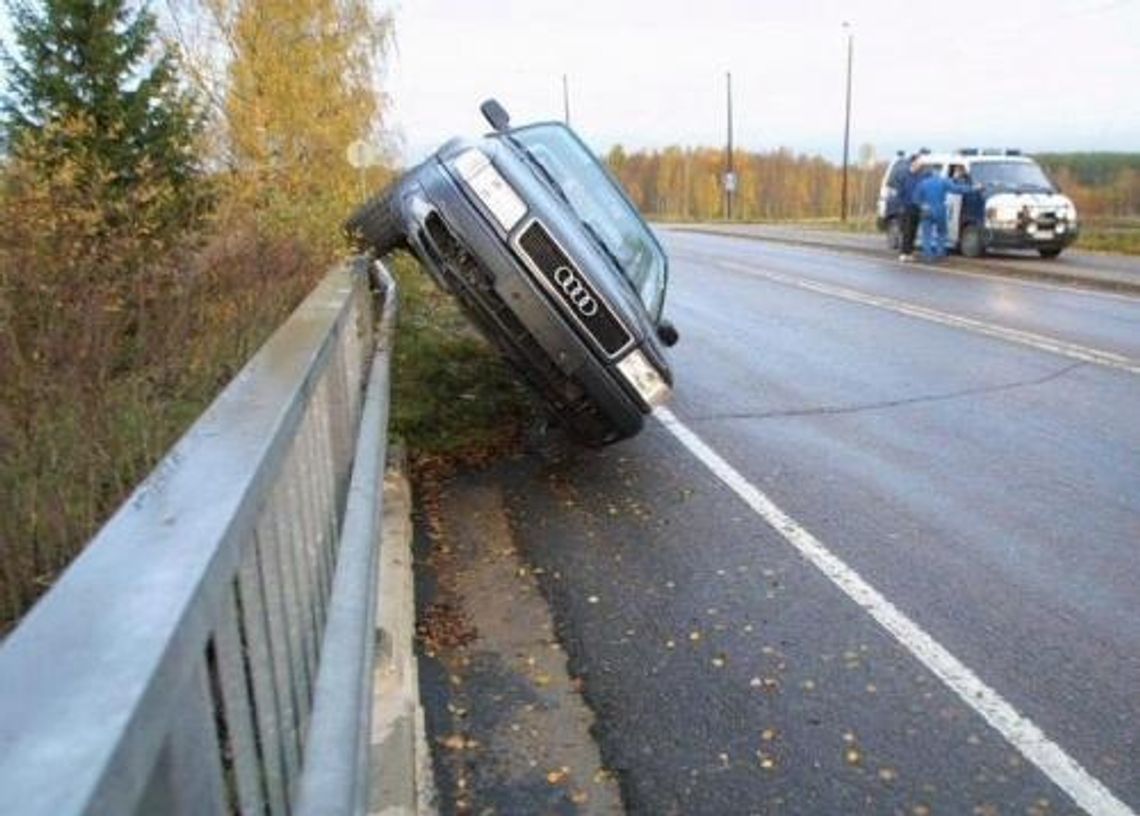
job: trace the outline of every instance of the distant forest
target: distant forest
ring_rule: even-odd
[[[1086,217],[1130,218],[1140,215],[1140,153],[1048,153],[1035,156],[1060,188],[1074,200],[1079,213]]]
[[[606,155],[606,161],[641,211],[653,217],[687,221],[725,218],[724,149],[671,147],[660,150],[628,153],[618,145]],[[733,157],[737,186],[733,207],[733,219],[762,220],[835,218],[840,214],[842,190],[842,168],[822,157],[797,154],[787,147],[764,153],[737,151]],[[1140,153],[1049,153],[1036,156],[1051,177],[1076,204],[1083,218],[1132,218],[1140,215]],[[863,146],[848,170],[848,213],[852,219],[872,219],[886,161],[876,160],[870,146]]]

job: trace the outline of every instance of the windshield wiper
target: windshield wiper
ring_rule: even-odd
[[[590,235],[619,272],[619,276],[637,298],[641,301],[641,294],[633,283],[626,274],[624,265],[613,251],[594,226],[588,221],[582,218],[581,223],[583,227]]]
[[[560,198],[569,206],[573,209],[573,206],[567,194],[562,186],[553,175],[525,144],[512,136],[508,136],[509,141],[514,145],[525,155],[528,160],[537,170]]]

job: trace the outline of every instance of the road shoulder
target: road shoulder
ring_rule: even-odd
[[[501,491],[492,481],[475,474],[453,479],[425,498],[418,551],[424,591],[418,592],[421,680],[442,811],[460,813],[510,813],[615,814],[623,812],[617,785],[603,766],[590,732],[595,718],[582,699],[578,684],[567,672],[567,657],[555,637],[552,619],[532,573],[519,556],[504,509]]]

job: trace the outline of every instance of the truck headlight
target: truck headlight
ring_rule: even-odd
[[[670,392],[670,388],[657,370],[640,350],[635,350],[618,362],[617,367],[624,378],[630,383],[645,402],[651,407],[663,404]]]
[[[478,199],[483,203],[502,227],[508,231],[522,219],[526,212],[526,206],[521,198],[506,181],[483,152],[472,148],[462,152],[453,160],[453,167]]]

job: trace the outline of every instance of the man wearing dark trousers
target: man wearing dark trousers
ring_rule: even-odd
[[[909,159],[909,165],[899,184],[897,194],[902,203],[901,218],[901,239],[899,261],[908,262],[913,260],[914,247],[920,216],[919,207],[913,203],[914,191],[922,176],[922,169],[919,162],[920,154],[913,154]]]

